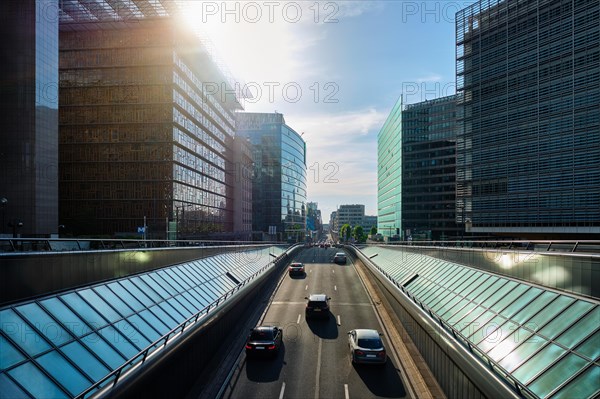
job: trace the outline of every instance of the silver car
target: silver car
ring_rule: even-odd
[[[352,363],[362,363],[385,364],[387,360],[387,356],[385,348],[381,339],[381,335],[377,330],[369,329],[356,329],[348,332],[348,341]]]

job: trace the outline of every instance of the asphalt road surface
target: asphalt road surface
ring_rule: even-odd
[[[276,358],[247,358],[243,353],[223,398],[241,399],[293,398],[304,399],[323,398],[404,398],[408,395],[385,336],[383,341],[388,350],[388,362],[385,366],[369,365],[352,365],[349,354],[347,332],[352,329],[367,328],[383,330],[361,282],[349,258],[347,265],[337,265],[332,262],[335,253],[342,250],[335,248],[308,248],[299,253],[294,260],[305,263],[306,275],[290,277],[286,275],[266,313],[262,325],[280,325],[284,330],[282,349]],[[306,301],[305,297],[313,293],[323,293],[332,298],[330,302],[330,314],[327,320],[305,320],[304,313]]]

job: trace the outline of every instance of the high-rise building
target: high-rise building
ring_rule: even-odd
[[[384,124],[378,134],[378,219],[377,224],[378,232],[386,236],[390,236],[402,231],[401,213],[402,207],[402,189],[401,185],[402,171],[402,138],[401,133],[402,123],[402,97],[400,97],[392,109]]]
[[[233,174],[234,178],[233,185],[234,217],[234,232],[236,238],[246,240],[252,240],[252,192],[254,172],[254,168],[252,156],[252,146],[250,142],[246,137],[238,136],[234,138],[233,154],[234,152]]]
[[[409,235],[414,239],[441,239],[458,238],[461,234],[455,220],[455,211],[456,125],[455,96],[449,96],[405,106],[402,115],[402,224],[406,230],[411,230]]]
[[[457,135],[457,201],[460,210],[456,219],[474,234],[488,233],[518,237],[545,238],[598,237],[600,230],[600,2],[596,0],[485,0],[476,3],[458,12],[456,20],[456,54],[458,121],[460,128]]]
[[[22,0],[18,1],[1,1],[0,6],[0,29],[2,36],[3,59],[0,65],[0,108],[2,116],[0,120],[0,197],[2,201],[2,223],[0,235],[16,234],[45,237],[59,232],[58,203],[58,12],[58,0]]]
[[[304,240],[306,229],[307,198],[306,163],[306,145],[301,136],[286,124],[282,114],[274,113],[237,113],[237,134],[250,140],[252,144],[253,159],[255,163],[253,185],[253,214],[252,218],[253,230],[263,232],[274,238],[278,238],[286,240]]]
[[[163,238],[203,238],[234,231],[233,177],[232,170],[235,129],[234,111],[242,108],[236,95],[220,96],[208,89],[206,82],[226,84],[228,79],[219,68],[197,35],[175,18],[153,18],[108,24],[89,22],[61,24],[60,41],[60,221],[76,234],[130,235],[146,222],[147,236]]]
[[[350,204],[346,205],[340,205],[337,209],[336,219],[337,218],[336,224],[340,227],[346,224],[350,225],[353,228],[357,226],[362,226],[365,213],[365,206],[361,204]]]

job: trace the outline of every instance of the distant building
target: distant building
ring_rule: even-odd
[[[233,165],[233,177],[234,223],[234,233],[236,238],[246,240],[252,240],[252,211],[253,207],[252,200],[252,193],[254,174],[254,169],[252,155],[252,146],[249,140],[241,135],[234,138],[233,147],[234,160]]]
[[[600,230],[600,2],[580,0],[553,1],[521,0],[477,1],[456,14],[456,55],[458,117],[459,129],[457,139],[457,196],[458,206],[457,221],[475,234],[492,234],[523,238],[598,238]]]
[[[340,205],[337,210],[337,219],[336,224],[340,227],[346,224],[350,225],[353,228],[358,225],[362,226],[364,215],[365,209],[365,205],[355,204],[349,205]]]
[[[205,89],[203,81],[228,83],[227,78],[219,68],[197,35],[175,20],[168,18],[154,18],[127,22],[98,23],[84,22],[61,25],[60,50],[60,219],[76,235],[135,235],[146,219],[149,238],[209,238],[224,234],[232,235],[234,230],[234,212],[232,164],[235,129],[234,111],[241,109],[240,100],[233,94],[226,97],[213,95]]]
[[[252,145],[253,159],[255,163],[253,185],[253,230],[284,240],[303,240],[306,232],[307,200],[306,183],[306,145],[301,136],[286,124],[282,114],[274,113],[237,113],[237,134],[248,139]]]
[[[329,220],[330,231],[338,232],[340,226],[337,225],[337,211],[333,211],[330,215],[330,222]]]
[[[398,233],[402,233],[402,222],[401,218],[402,204],[402,138],[401,134],[402,124],[402,97],[400,97],[392,109],[384,124],[378,134],[378,172],[377,176],[378,198],[378,220],[377,222],[378,232],[385,236],[394,235]]]
[[[372,227],[377,227],[377,216],[369,216],[365,215],[361,224],[364,230],[365,234],[369,234]]]
[[[323,232],[323,225],[321,215],[321,210],[318,209],[318,203],[314,202],[307,202],[307,233],[313,236],[319,237]]]

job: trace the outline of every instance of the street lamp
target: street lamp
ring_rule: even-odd
[[[4,197],[3,196],[0,200],[0,204],[2,209],[2,234],[6,233],[5,232],[5,225],[6,227],[5,218],[5,208],[8,202],[8,199]]]

